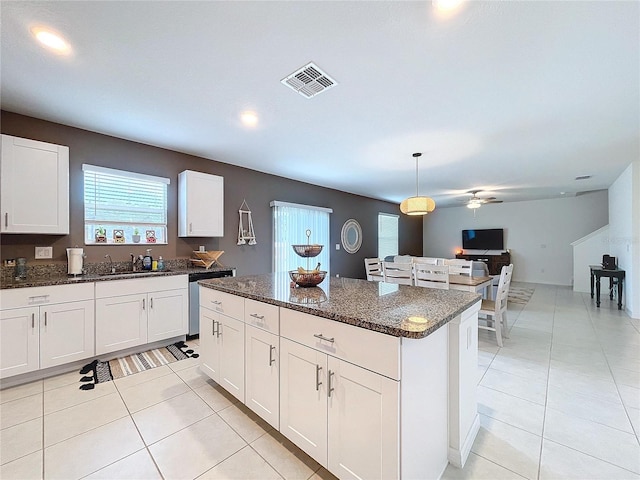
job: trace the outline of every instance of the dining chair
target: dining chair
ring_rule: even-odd
[[[503,347],[502,337],[508,338],[507,308],[508,298],[508,294],[512,277],[513,267],[513,263],[507,266],[503,266],[501,270],[500,279],[496,295],[495,300],[489,300],[483,299],[480,307],[479,315],[483,315],[486,317],[478,320],[486,321],[486,325],[479,324],[477,328],[496,332],[497,346]]]
[[[365,258],[364,261],[367,281],[383,281],[384,279],[381,260],[378,258]]]
[[[439,262],[441,259],[433,257],[414,257],[413,261],[414,263],[418,263],[434,265],[441,265],[443,264]]]
[[[413,263],[383,262],[383,272],[384,282],[405,285],[413,285]]]
[[[449,266],[443,265],[438,265],[422,263],[413,263],[413,271],[414,285],[416,286],[441,289],[449,289]]]
[[[445,265],[448,265],[450,274],[454,274],[472,276],[473,261],[460,259],[445,259]]]

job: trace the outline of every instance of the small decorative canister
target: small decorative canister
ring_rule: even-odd
[[[26,280],[27,276],[27,266],[26,262],[27,262],[26,258],[22,257],[18,258],[17,258],[16,262],[15,271],[15,276],[16,280]]]

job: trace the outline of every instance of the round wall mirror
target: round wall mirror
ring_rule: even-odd
[[[348,219],[343,225],[341,233],[341,240],[343,248],[346,252],[351,254],[355,253],[360,249],[362,242],[362,230],[360,224],[354,219]]]

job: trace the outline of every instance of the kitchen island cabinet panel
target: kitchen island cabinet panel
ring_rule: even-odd
[[[147,340],[149,343],[175,337],[186,334],[188,330],[188,289],[179,289],[150,293],[148,296],[149,307],[148,314],[148,325]]]
[[[136,294],[96,299],[96,354],[99,355],[140,345],[147,343],[147,315],[146,294]]]
[[[39,369],[39,307],[28,307],[0,311],[0,378],[4,378],[33,371]]]
[[[279,344],[279,336],[248,324],[245,324],[245,389],[246,405],[275,428],[279,430],[279,355],[280,351]]]

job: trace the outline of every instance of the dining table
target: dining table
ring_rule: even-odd
[[[472,276],[456,274],[450,274],[449,276],[450,290],[459,290],[480,293],[484,290],[487,292],[486,298],[493,301],[493,288],[492,290],[493,277],[489,276]]]

